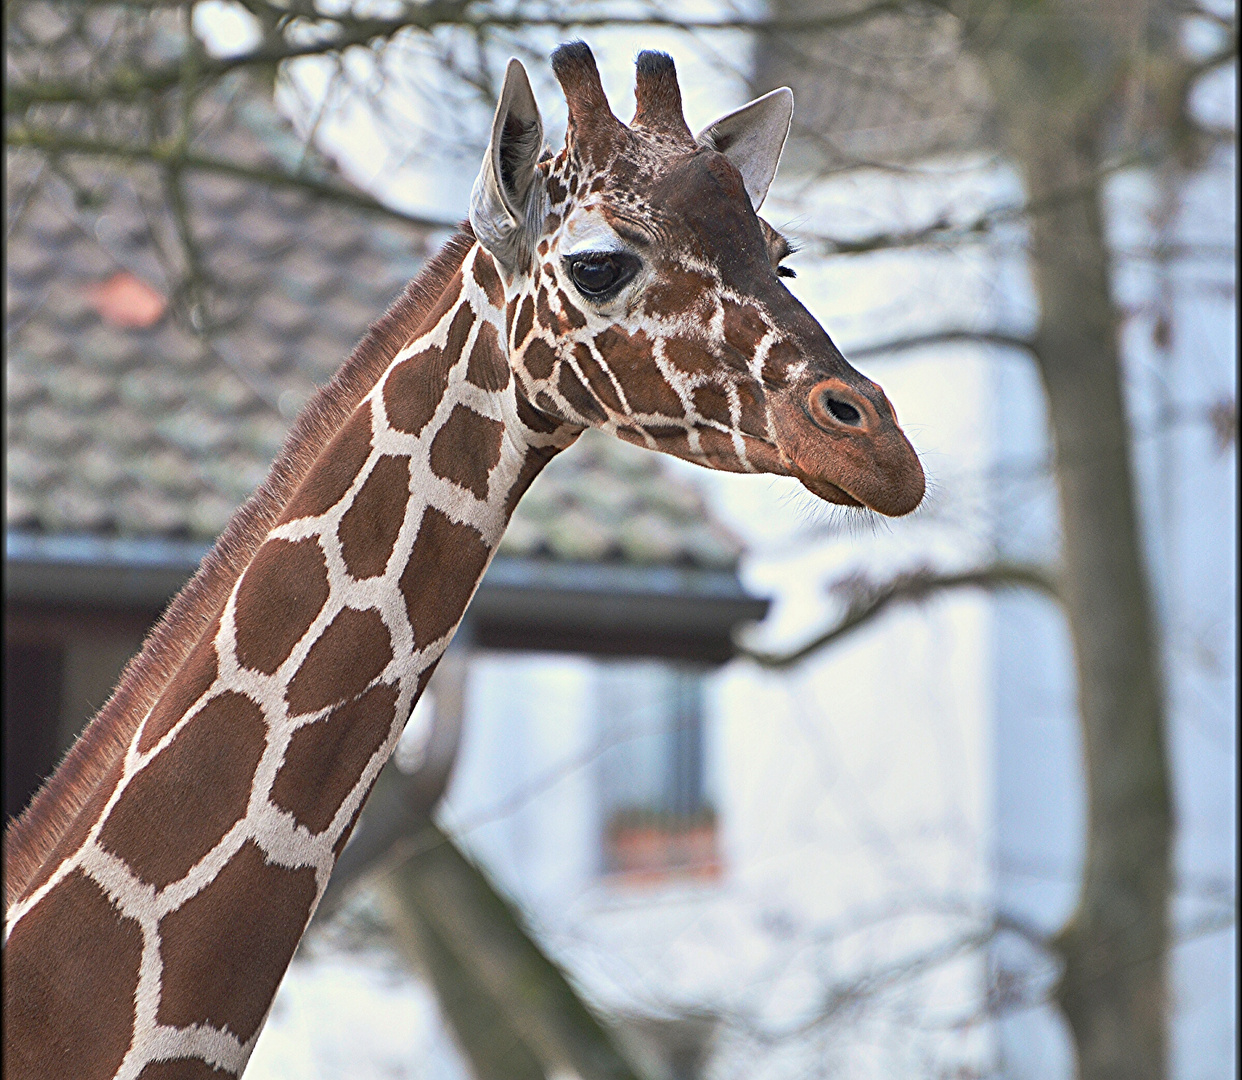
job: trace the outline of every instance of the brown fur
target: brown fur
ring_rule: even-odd
[[[173,600],[137,655],[127,666],[118,687],[26,809],[5,831],[4,860],[6,907],[22,897],[42,865],[126,749],[140,721],[186,659],[201,634],[212,620],[315,460],[376,381],[392,357],[423,326],[476,240],[471,227],[466,223],[406,289],[385,315],[375,322],[338,373],[301,414],[262,487],[241,507],[191,580]]]
[[[317,886],[313,868],[290,869],[268,862],[262,848],[252,839],[248,840],[205,888],[162,919],[160,928],[163,971],[157,1021],[174,1027],[206,1023],[232,1031],[243,1042],[258,1031],[310,916]],[[229,933],[220,935],[221,927],[229,927]]]
[[[636,65],[636,111],[631,124],[667,134],[692,147],[693,137],[684,120],[680,90],[673,59],[666,54],[647,50],[638,55]]]
[[[5,1041],[4,1070],[7,1077],[73,1077],[77,1080],[110,1080],[120,1065],[132,1039],[134,998],[142,955],[142,934],[137,922],[120,916],[100,886],[78,870],[71,873],[47,895],[47,919],[23,921],[14,929],[5,951],[4,1023],[29,1034],[25,1039]],[[111,962],[103,969],[94,961],[102,949]]]

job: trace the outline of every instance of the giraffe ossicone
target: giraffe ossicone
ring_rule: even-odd
[[[881,389],[852,369],[777,274],[789,244],[756,215],[775,173],[792,114],[792,94],[778,89],[692,135],[685,123],[673,60],[648,51],[637,58],[637,114],[628,126],[611,114],[590,49],[580,42],[557,49],[551,61],[570,108],[565,146],[555,157],[544,151],[541,115],[521,63],[510,61],[481,171],[472,193],[470,221],[409,287],[302,416],[263,488],[241,509],[196,576],[165,614],[109,701],[6,837],[5,1044],[9,1077],[167,1078],[240,1075],[279,983],[372,785],[468,605],[518,500],[540,470],[588,426],[715,468],[792,475],[825,500],[904,515],[922,500],[924,474]]]

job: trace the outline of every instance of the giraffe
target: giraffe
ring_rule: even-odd
[[[117,690],[5,838],[5,1050],[9,1077],[167,1080],[241,1075],[279,984],[370,790],[463,615],[518,500],[544,465],[588,427],[716,469],[794,476],[823,500],[899,516],[915,509],[924,494],[923,471],[882,390],[848,365],[822,328],[780,282],[789,243],[756,215],[774,175],[793,113],[788,88],[761,97],[692,135],[684,121],[674,61],[651,51],[637,57],[636,113],[628,126],[611,113],[590,48],[578,41],[555,50],[551,62],[570,109],[564,148],[545,153],[542,122],[524,67],[510,60],[467,222],[374,327],[299,420],[262,489],[242,508],[126,670]]]

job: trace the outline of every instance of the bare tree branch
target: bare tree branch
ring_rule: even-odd
[[[810,250],[823,256],[864,254],[879,251],[912,248],[934,243],[949,245],[988,238],[996,226],[1025,220],[1060,209],[1069,204],[1094,198],[1104,180],[1116,173],[1154,163],[1163,155],[1153,151],[1119,156],[1082,183],[1068,186],[1042,197],[1022,203],[994,207],[965,222],[955,223],[943,216],[926,225],[906,230],[885,230],[854,239],[844,239],[814,234],[797,234],[804,250]]]
[[[718,30],[745,30],[792,33],[846,28],[874,18],[929,7],[927,0],[881,0],[857,10],[797,18],[760,18],[689,19],[654,12],[640,15],[577,15],[570,8],[560,15],[489,12],[472,14],[473,0],[436,0],[404,7],[401,15],[388,19],[333,15],[318,10],[296,13],[298,22],[288,21],[283,28],[333,25],[335,30],[318,34],[315,40],[289,40],[283,37],[268,38],[252,51],[204,62],[199,73],[204,81],[214,81],[240,68],[267,66],[302,57],[325,55],[386,41],[407,30],[428,32],[447,25],[469,29],[556,29],[560,31],[626,27],[673,28],[689,31]],[[103,100],[131,100],[179,86],[183,75],[181,62],[141,70],[129,66],[116,69],[109,79],[91,84],[72,80],[36,80],[8,84],[5,94],[5,112],[20,112],[37,103],[97,102]],[[176,6],[155,0],[153,6]]]
[[[849,349],[850,358],[857,358],[906,351],[933,345],[951,343],[972,343],[993,345],[1035,353],[1036,347],[1034,340],[1022,336],[990,331],[954,330],[945,330],[898,338]]]
[[[960,587],[980,587],[990,589],[1021,587],[1037,590],[1054,599],[1059,599],[1057,584],[1048,571],[1039,566],[1007,563],[996,564],[957,573],[942,574],[926,569],[920,569],[901,575],[882,585],[877,586],[864,580],[852,584],[852,595],[845,613],[836,623],[804,644],[788,652],[776,653],[761,651],[739,644],[738,653],[765,668],[784,669],[795,665],[810,655],[834,643],[851,632],[871,621],[892,604],[899,601],[922,601],[933,593]]]
[[[280,170],[244,165],[232,160],[188,152],[180,142],[125,143],[18,125],[5,132],[8,147],[25,147],[40,150],[51,155],[80,155],[107,158],[135,163],[149,163],[178,169],[216,173],[270,186],[299,189],[341,204],[379,213],[428,228],[438,229],[453,228],[457,222],[412,214],[387,205],[362,192]]]

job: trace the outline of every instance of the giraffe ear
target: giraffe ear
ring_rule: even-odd
[[[789,130],[793,111],[793,93],[788,87],[782,87],[756,99],[712,123],[695,137],[698,145],[724,154],[738,168],[755,211],[760,208],[775,174]]]
[[[526,71],[518,59],[512,58],[509,62],[493,122],[490,142],[471,195],[470,222],[480,243],[504,266],[510,269],[514,266],[537,201],[536,168],[543,145],[543,126]]]

